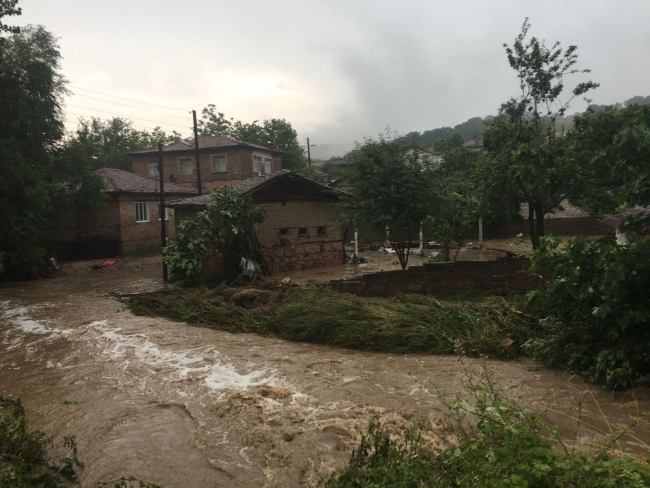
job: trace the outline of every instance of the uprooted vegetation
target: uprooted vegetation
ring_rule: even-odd
[[[459,394],[453,397],[438,395],[449,410],[448,418],[456,438],[441,454],[425,446],[416,424],[408,437],[394,437],[378,419],[372,422],[346,468],[340,473],[334,475],[325,485],[330,488],[352,488],[373,486],[415,488],[424,486],[451,487],[475,486],[480,487],[619,487],[645,487],[650,485],[650,469],[644,460],[624,455],[616,441],[630,429],[625,427],[605,437],[591,449],[578,449],[563,440],[557,427],[551,426],[538,414],[507,399],[494,387],[486,366],[480,378],[474,377],[465,370],[464,384],[468,395]]]
[[[459,346],[472,355],[486,354],[495,357],[512,357],[510,341],[521,345],[530,335],[533,323],[527,315],[498,298],[488,299],[480,303],[453,304],[440,301],[431,296],[406,294],[390,298],[361,297],[332,290],[308,287],[282,288],[277,287],[236,289],[222,287],[214,289],[168,289],[133,297],[127,303],[136,315],[162,316],[191,324],[234,333],[246,332],[277,337],[289,340],[380,352],[446,354],[453,353]]]

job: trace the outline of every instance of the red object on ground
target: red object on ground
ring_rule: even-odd
[[[116,264],[116,261],[111,260],[107,260],[102,263],[102,267],[108,267],[113,265]]]

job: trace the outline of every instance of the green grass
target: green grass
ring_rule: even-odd
[[[530,337],[533,324],[530,318],[501,299],[491,298],[479,303],[452,303],[440,301],[431,296],[406,294],[390,298],[362,297],[330,290],[307,287],[296,287],[287,289],[257,288],[235,289],[169,289],[133,297],[126,302],[136,315],[161,316],[195,325],[236,333],[246,332],[272,336],[288,340],[378,352],[446,354],[454,353],[458,344],[467,354],[476,355],[486,354],[495,357],[511,357],[512,353],[501,346],[501,340],[508,337],[520,344]]]

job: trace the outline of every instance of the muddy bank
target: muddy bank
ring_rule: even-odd
[[[245,334],[234,335],[154,318],[132,316],[109,292],[136,292],[161,287],[157,259],[123,261],[112,270],[91,271],[86,262],[63,268],[70,273],[51,280],[0,285],[0,392],[22,397],[33,426],[53,435],[75,434],[86,468],[82,473],[83,486],[92,486],[97,480],[132,475],[166,486],[318,486],[332,471],[344,465],[369,419],[377,415],[399,432],[418,416],[428,419],[429,444],[440,449],[449,441],[441,406],[435,396],[435,384],[447,392],[458,391],[462,369],[456,357],[376,354],[289,342]],[[612,423],[623,424],[650,405],[649,392],[608,393],[596,388],[589,389],[564,372],[539,370],[527,362],[491,362],[495,378],[508,395],[523,397],[521,402],[543,412],[570,434],[586,442],[610,430],[601,417],[600,409]],[[630,451],[643,452],[650,437],[646,423],[622,441]],[[570,417],[582,416],[579,429]],[[478,366],[477,360],[466,360],[470,367]]]

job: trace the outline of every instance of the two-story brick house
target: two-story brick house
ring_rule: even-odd
[[[235,186],[248,179],[273,173],[281,170],[281,158],[283,151],[241,141],[225,136],[199,136],[199,160],[202,189],[209,190],[224,186]],[[178,142],[163,147],[163,170],[165,181],[187,187],[197,187],[196,154],[193,139]],[[158,160],[158,148],[152,148],[131,153],[133,172],[138,175],[148,177],[157,176]]]

